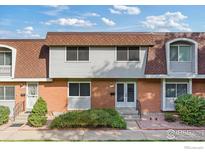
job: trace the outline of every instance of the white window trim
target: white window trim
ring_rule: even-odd
[[[69,81],[68,84],[68,94],[67,92],[68,96],[68,97],[73,98],[90,98],[91,96],[91,81]],[[90,89],[90,96],[80,96],[80,83],[89,83]],[[72,83],[78,83],[79,85],[79,96],[70,96],[69,93],[69,89],[70,91],[69,84]]]
[[[0,67],[11,67],[12,65],[13,64],[9,65],[6,65],[5,62],[6,62],[5,58],[6,60],[6,54],[4,53],[11,53],[11,60],[12,60],[12,52],[10,51],[1,51],[0,53],[3,53],[4,55],[4,63],[3,61],[4,64],[2,66],[0,63]],[[12,61],[11,61],[11,62],[12,62]]]
[[[177,61],[172,61],[170,58],[170,62],[174,62],[185,63],[192,62],[191,58],[192,60],[192,51],[191,53],[192,49],[192,46],[190,45],[170,45],[170,48],[173,46],[177,47],[177,52],[178,56],[177,57]],[[188,61],[183,61],[179,60],[179,55],[180,49],[179,51],[180,47],[190,47],[190,52],[189,50],[190,54],[190,60]],[[171,49],[170,52],[169,54],[171,54]]]
[[[189,91],[189,86],[188,88],[189,84],[190,83],[184,82],[166,82],[165,85],[165,98],[177,98],[178,97],[177,94],[177,85],[182,84],[187,85],[187,93],[189,93],[188,89]],[[169,84],[174,84],[176,89],[175,94],[176,97],[166,97],[166,85]]]
[[[12,68],[12,73],[11,78],[14,78],[15,71],[16,61],[16,49],[10,46],[5,45],[1,44],[0,43],[0,47],[2,47],[10,49],[12,52],[12,66],[11,64]]]
[[[14,88],[14,99],[11,99],[7,100],[5,99],[1,100],[0,98],[0,101],[15,101],[15,86],[10,85],[6,86],[8,85],[1,85],[0,87],[3,87],[4,91],[4,98],[6,98],[6,87],[10,87]]]
[[[187,84],[187,89],[188,87],[187,92],[188,94],[192,94],[192,79],[188,79],[190,80],[186,82],[187,81],[181,82],[167,82],[165,78],[163,78],[162,81],[162,103],[161,107],[162,111],[170,111],[165,108],[166,98],[166,83],[174,83],[172,84],[177,83]],[[173,97],[168,97],[171,98]]]
[[[79,54],[78,56],[79,48],[81,46],[76,46],[77,50],[77,60],[67,60],[67,47],[68,47],[70,46],[65,46],[65,62],[68,63],[89,63],[90,62],[90,47],[88,47],[88,51],[89,49],[88,54],[89,54],[88,57],[89,59],[87,60],[78,60],[78,58]],[[83,45],[82,47],[84,47]],[[75,46],[74,45],[74,47],[75,47]],[[87,47],[87,46],[86,45],[86,47]]]
[[[141,57],[140,59],[141,51],[141,46],[136,46],[139,47],[139,60],[138,61],[134,60],[136,61],[130,61],[129,58],[129,46],[122,46],[127,48],[127,60],[119,61],[117,59],[117,47],[121,47],[120,46],[116,46],[115,49],[115,62],[117,62],[122,63],[120,62],[124,63],[122,62],[131,63],[137,63],[141,62]]]
[[[170,44],[174,42],[181,41],[185,41],[190,42],[194,44],[194,48],[195,60],[195,70],[194,74],[198,74],[198,43],[195,41],[191,39],[187,38],[178,38],[171,40],[166,43],[166,54],[167,70],[167,74],[170,74]]]

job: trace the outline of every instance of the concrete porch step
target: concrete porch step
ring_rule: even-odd
[[[118,111],[123,118],[127,121],[135,121],[139,119],[140,118],[138,114],[138,110],[137,112],[136,108],[117,108],[116,110]]]
[[[126,115],[134,114],[132,115],[138,114],[138,111],[134,108],[119,108],[115,109],[121,114]]]
[[[122,115],[125,120],[130,121],[135,121],[140,119],[141,118],[137,115]]]
[[[17,123],[27,123],[28,116],[30,115],[30,112],[23,112],[21,113],[16,117],[14,122]]]

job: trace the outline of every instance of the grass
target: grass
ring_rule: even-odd
[[[51,123],[50,126],[51,129],[58,128],[58,129],[69,128],[111,128],[126,129],[126,123],[116,110],[112,109],[89,109],[91,110],[80,111],[76,111],[68,112],[55,118]]]

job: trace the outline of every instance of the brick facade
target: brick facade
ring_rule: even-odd
[[[111,80],[110,81],[106,81],[99,80],[95,81],[92,81],[91,86],[91,107],[94,108],[114,108],[115,106],[115,97],[113,94],[111,97],[110,93],[115,93],[115,82]]]
[[[67,80],[55,80],[51,82],[40,82],[39,85],[39,96],[41,96],[47,103],[48,107],[48,111],[51,112],[63,112],[67,110],[67,101],[68,103],[67,94]]]
[[[205,98],[205,80],[203,79],[193,79],[192,82],[192,93],[195,95],[200,96]]]
[[[137,88],[138,98],[141,103],[142,112],[160,112],[161,96],[162,91],[161,90],[161,80],[159,79],[139,79],[137,83],[138,84]]]

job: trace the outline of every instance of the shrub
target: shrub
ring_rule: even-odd
[[[175,100],[176,106],[176,110],[179,114],[181,120],[187,124],[189,125],[193,125],[198,126],[205,125],[205,99],[202,98],[198,96],[194,96],[189,94],[187,95],[185,95],[178,97],[176,101]]]
[[[47,118],[46,116],[47,112],[47,105],[45,101],[40,97],[37,101],[32,110],[31,113],[28,118],[28,124],[34,127],[40,127],[46,124]]]
[[[40,127],[46,124],[47,119],[46,116],[42,116],[35,114],[30,114],[28,118],[28,123],[32,126],[36,127]]]
[[[164,114],[164,117],[165,121],[172,122],[174,122],[178,119],[176,117],[173,113],[167,112]]]
[[[124,120],[119,114],[118,112],[113,109],[90,109],[92,110],[80,111],[76,111],[68,112],[55,118],[52,122],[50,126],[50,128],[96,128],[100,127],[107,128],[118,128],[122,129],[126,128],[126,124]]]
[[[0,106],[0,125],[7,123],[9,121],[9,117],[10,113],[9,107],[5,106]]]
[[[45,101],[40,97],[37,101],[35,105],[33,106],[32,113],[40,115],[46,115],[47,111],[47,105]]]

